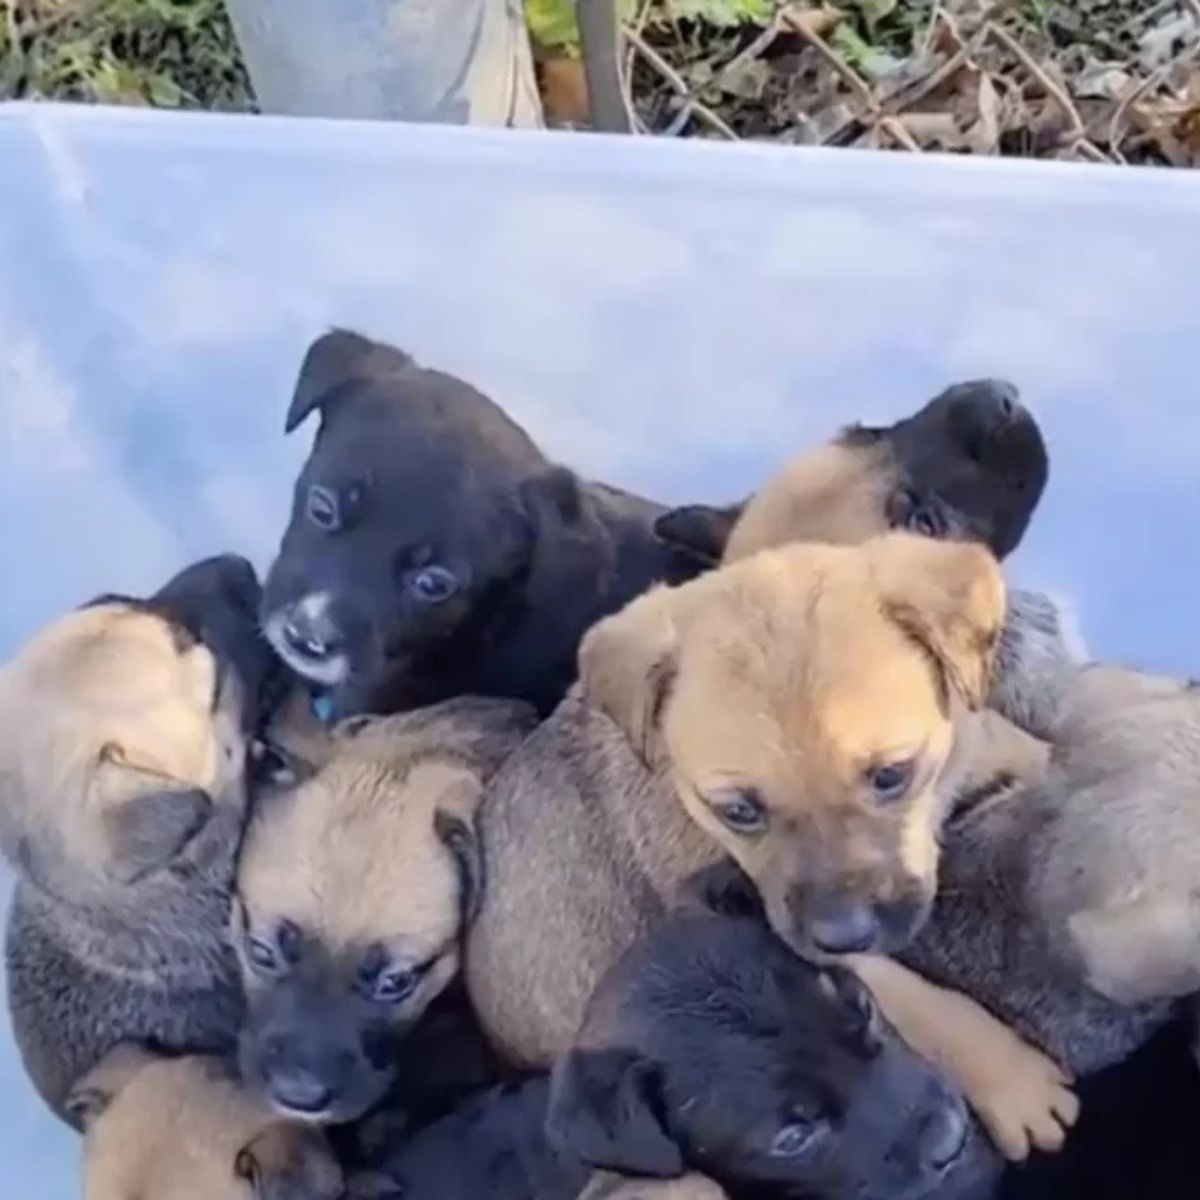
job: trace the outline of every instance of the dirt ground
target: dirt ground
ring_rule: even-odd
[[[977,0],[841,0],[839,5],[778,4],[777,0],[623,0],[625,51],[631,97],[641,131],[670,136],[766,139],[793,144],[876,147],[1178,166],[1200,166],[1200,0],[1017,0],[989,5]],[[0,97],[35,97],[238,110],[253,109],[253,98],[220,0],[0,0]],[[570,0],[526,0],[538,44],[543,92],[551,120],[569,125],[583,119],[581,74]]]

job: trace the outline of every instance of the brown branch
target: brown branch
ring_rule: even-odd
[[[984,27],[991,37],[1013,55],[1059,105],[1072,123],[1073,127],[1068,136],[1075,141],[1086,137],[1086,127],[1072,99],[1046,72],[1032,57],[1002,26],[990,22]]]
[[[861,104],[870,112],[878,111],[878,106],[870,89],[864,80],[858,74],[833,48],[790,9],[783,9],[779,15],[780,22],[807,42],[845,82],[858,98]]]
[[[736,132],[716,113],[693,95],[686,81],[639,33],[625,28],[623,35],[636,49],[650,66],[681,96],[690,104],[695,116],[730,140],[741,140]]]

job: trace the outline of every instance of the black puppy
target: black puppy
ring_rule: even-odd
[[[719,1183],[733,1197],[802,1195],[827,1200],[985,1195],[998,1170],[989,1147],[973,1134],[964,1103],[894,1035],[854,976],[838,967],[821,970],[797,958],[770,932],[747,882],[730,866],[698,876],[684,905],[623,957],[596,989],[575,1049],[558,1065],[549,1084],[544,1076],[489,1092],[397,1149],[385,1166],[410,1200],[464,1200],[485,1195],[503,1200],[575,1200],[593,1168],[652,1178],[673,1178],[693,1169]]]
[[[322,417],[312,452],[297,481],[291,519],[265,587],[262,623],[270,641],[296,673],[329,692],[330,716],[420,707],[463,693],[527,699],[545,714],[560,698],[574,674],[576,645],[583,631],[602,615],[619,608],[655,580],[683,581],[709,564],[682,547],[669,547],[655,537],[651,526],[663,507],[608,487],[581,482],[571,471],[551,464],[523,430],[489,399],[456,377],[418,366],[405,352],[338,330],[316,340],[305,357],[285,426],[290,433],[316,409]]]
[[[459,694],[499,695],[531,701],[544,715],[557,703],[575,675],[577,642],[586,628],[659,581],[680,583],[720,561],[734,523],[748,510],[741,542],[793,540],[804,532],[791,526],[790,515],[798,505],[824,530],[845,526],[850,541],[901,526],[937,536],[979,537],[1004,556],[1018,544],[1047,480],[1047,455],[1038,427],[1008,384],[984,380],[951,388],[912,416],[886,428],[855,427],[787,468],[753,503],[674,509],[578,477],[549,463],[531,439],[490,400],[453,376],[421,368],[396,348],[338,330],[309,347],[285,425],[290,432],[318,409],[322,425],[296,486],[291,518],[264,590],[263,623],[269,639],[294,671],[319,689],[329,717],[412,708]]]

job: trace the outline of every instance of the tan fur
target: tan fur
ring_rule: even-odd
[[[483,744],[492,737],[510,750],[517,736],[511,716],[506,729],[491,731],[474,722],[468,707],[490,703],[467,700],[390,718],[352,718],[335,732],[333,754],[319,771],[287,795],[261,805],[252,818],[239,864],[235,921],[241,934],[243,919],[253,928],[272,929],[285,919],[319,941],[332,959],[351,965],[369,946],[381,946],[392,959],[420,963],[439,956],[411,997],[395,1009],[396,1020],[410,1021],[443,989],[457,971],[462,916],[460,869],[435,828],[439,813],[472,824],[486,780],[500,756],[496,747]],[[246,984],[253,989],[255,974],[243,962]],[[503,713],[516,707],[497,701],[493,706]]]
[[[894,533],[853,548],[811,544],[768,551],[674,590],[658,589],[592,629],[580,650],[583,694],[620,724],[645,757],[664,756],[683,806],[754,878],[779,918],[800,859],[819,849],[824,870],[888,900],[895,883],[880,844],[897,839],[907,872],[932,888],[940,817],[939,782],[953,742],[955,705],[979,705],[1005,601],[997,566],[985,550]],[[753,787],[769,808],[770,827],[762,836],[745,837],[727,829],[710,802],[732,788]],[[864,777],[872,766],[913,759],[917,784],[900,805],[882,806],[870,796]],[[661,708],[661,727],[649,731]]]
[[[1022,1039],[975,1001],[958,992],[936,986],[891,959],[856,955],[850,963],[875,996],[883,1012],[910,1046],[941,1069],[960,1087],[987,1128],[1001,1153],[1011,1160],[1021,1161],[1035,1148],[1050,1152],[1061,1148],[1068,1128],[1078,1116],[1079,1104],[1064,1073],[1052,1060]]]
[[[608,1172],[597,1172],[580,1195],[577,1200],[727,1200],[725,1191],[712,1181],[698,1174],[689,1174],[677,1179],[664,1180],[627,1178]]]
[[[76,1088],[76,1103],[85,1107],[86,1138],[83,1159],[83,1200],[128,1200],[132,1197],[152,1197],[156,1200],[251,1200],[263,1196],[304,1194],[305,1200],[336,1200],[342,1192],[341,1173],[328,1150],[311,1129],[285,1123],[240,1088],[229,1069],[220,1060],[196,1057],[161,1059],[127,1046],[118,1047]],[[308,1185],[303,1192],[272,1191],[285,1174],[302,1175]]]
[[[883,441],[875,444],[851,446],[835,442],[794,459],[760,488],[747,504],[731,532],[722,562],[733,563],[757,552],[796,541],[815,541],[854,545],[887,531],[886,499],[894,485],[893,473],[884,468],[888,447]]]
[[[193,789],[213,793],[224,777],[241,768],[241,742],[234,719],[221,719],[237,705],[223,704],[214,721],[216,666],[211,652],[200,643],[180,650],[166,621],[117,602],[72,612],[35,635],[0,673],[0,840],[4,852],[20,864],[54,855],[96,875],[119,868],[114,861],[113,824],[129,802],[156,792]]]

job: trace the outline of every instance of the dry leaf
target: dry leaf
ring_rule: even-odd
[[[589,97],[582,59],[565,56],[544,57],[538,62],[540,90],[547,122],[552,126],[585,125],[590,121]]]
[[[994,154],[998,148],[1000,135],[999,108],[999,98],[994,84],[988,74],[981,72],[978,87],[978,119],[968,131],[965,139],[969,148],[976,153],[985,154]]]

